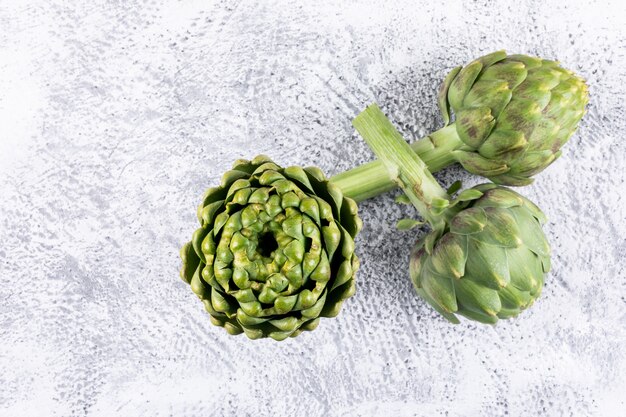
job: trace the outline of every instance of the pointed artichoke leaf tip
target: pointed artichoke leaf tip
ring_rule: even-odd
[[[394,201],[398,204],[411,204],[411,203],[407,195],[406,194],[402,194],[398,196],[397,196]]]
[[[452,82],[462,68],[462,66],[457,66],[448,73],[440,87],[438,94],[438,103],[441,114],[444,122],[444,126],[449,125],[451,117],[450,116],[450,104],[448,98],[448,91]]]
[[[406,218],[399,220],[396,224],[396,228],[401,231],[404,231],[413,229],[424,224],[423,220],[422,222],[414,219]]]
[[[454,183],[450,185],[446,191],[449,195],[452,195],[458,192],[462,187],[462,181],[458,180],[454,182]]]

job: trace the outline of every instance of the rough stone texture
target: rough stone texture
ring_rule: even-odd
[[[416,2],[270,2],[78,2],[0,3],[0,400],[1,416],[237,416],[286,415],[329,416],[624,415],[626,384],[625,276],[626,272],[625,145],[626,50],[625,9],[618,1]],[[316,164],[331,175],[373,158],[349,123],[368,102],[377,101],[411,141],[442,125],[435,101],[437,87],[448,69],[500,48],[557,59],[589,80],[591,96],[590,111],[558,161],[521,192],[539,204],[551,219],[545,228],[554,249],[553,267],[540,302],[518,319],[492,327],[466,322],[451,326],[414,295],[407,274],[407,256],[417,233],[396,232],[394,222],[414,211],[393,204],[394,193],[361,204],[365,226],[357,245],[362,262],[357,292],[337,319],[323,321],[316,331],[282,343],[231,337],[211,324],[200,303],[178,276],[178,249],[196,227],[195,208],[204,189],[215,184],[234,159],[264,152],[283,164]],[[453,167],[436,176],[446,185],[459,178],[471,186],[481,180]]]

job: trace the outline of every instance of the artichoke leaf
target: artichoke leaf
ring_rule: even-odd
[[[450,223],[450,230],[452,233],[466,235],[471,235],[479,233],[483,231],[488,221],[485,211],[479,207],[472,207],[462,211],[453,217]]]
[[[304,186],[309,193],[313,193],[314,189],[310,181],[309,182],[309,177],[304,169],[298,166],[292,166],[284,169],[284,175],[288,178],[295,181]]]
[[[469,172],[478,175],[487,176],[487,177],[504,173],[509,171],[510,169],[506,164],[495,160],[491,160],[484,157],[475,152],[469,152],[458,150],[452,152],[452,154],[457,161]]]
[[[527,152],[517,160],[515,165],[511,169],[510,173],[514,175],[527,176],[531,176],[537,174],[554,161],[556,157],[552,150],[544,150],[542,151]]]
[[[516,175],[506,174],[502,174],[494,176],[487,177],[496,184],[503,184],[513,186],[524,186],[532,184],[535,180],[532,178],[528,178]]]
[[[226,188],[228,187],[237,180],[240,179],[244,179],[249,177],[249,174],[245,172],[238,170],[231,170],[224,173],[221,180],[221,184],[220,184],[222,188]]]
[[[475,202],[474,207],[490,208],[509,208],[523,206],[524,200],[520,195],[513,191],[504,187],[498,187],[485,192],[482,197]]]
[[[427,294],[424,290],[420,288],[416,288],[416,293],[423,299],[436,311],[445,318],[445,319],[454,324],[459,324],[460,322],[457,317],[453,314],[445,310]]]
[[[358,207],[355,201],[350,198],[344,197],[342,202],[341,209],[340,219],[341,223],[348,232],[353,240],[362,228],[362,220],[358,216]]]
[[[421,287],[438,306],[449,313],[453,313],[457,311],[458,307],[456,299],[456,294],[454,284],[454,278],[450,276],[443,276],[438,274],[433,271],[431,263],[429,258],[422,270],[420,278]]]
[[[397,222],[396,224],[396,228],[401,231],[406,231],[425,224],[425,222],[406,218],[407,219],[402,219]]]
[[[466,265],[466,274],[463,280],[468,279],[492,289],[497,290],[508,285],[511,279],[509,270],[510,268],[508,259],[506,249],[498,246],[489,245],[475,239],[469,238],[468,251],[469,253]]]
[[[522,244],[519,228],[515,219],[506,209],[491,207],[483,208],[487,217],[487,221],[483,230],[479,233],[473,234],[471,237],[487,244],[509,248],[517,247]]]
[[[522,132],[512,131],[496,128],[479,148],[479,153],[486,158],[495,158],[500,157],[506,154],[516,154],[525,150],[528,144],[528,142]]]
[[[481,73],[480,80],[502,80],[506,82],[508,88],[512,90],[519,86],[523,81],[527,79],[528,73],[526,67],[522,62],[507,60],[493,65],[489,66]]]
[[[458,66],[450,71],[445,78],[439,89],[438,94],[438,103],[445,127],[450,123],[450,105],[448,99],[448,92],[451,84],[459,72],[462,68],[462,66]]]
[[[485,287],[471,280],[463,279],[454,282],[458,303],[463,307],[459,311],[469,310],[477,313],[481,313],[490,316],[496,316],[501,308],[501,302],[497,290]]]
[[[200,262],[200,259],[197,254],[193,247],[191,242],[187,242],[180,250],[180,254],[182,261],[183,266],[180,272],[180,276],[185,282],[189,284]]]
[[[543,280],[543,266],[540,258],[526,247],[508,249],[507,253],[509,260],[510,269],[511,285],[521,291],[525,291],[530,292],[535,291]]]
[[[525,208],[516,208],[511,211],[516,220],[519,227],[521,239],[524,243],[531,251],[540,256],[546,257],[550,257],[550,247],[545,235],[538,220],[533,216],[528,213]]]
[[[502,81],[486,81],[481,78],[481,81],[476,82],[464,100],[464,106],[468,108],[488,108],[491,116],[496,118],[508,104],[511,100],[513,93],[509,88],[506,82]]]
[[[479,61],[473,61],[473,62],[462,68],[450,83],[448,90],[448,103],[453,109],[457,108],[461,108],[464,98],[469,91],[484,66]]]
[[[458,111],[455,123],[458,135],[464,143],[474,149],[479,148],[491,132],[495,125],[496,121],[491,112],[490,107],[482,106],[484,107],[466,108]]]
[[[468,254],[467,249],[467,239],[464,235],[451,233],[446,233],[436,244],[431,255],[430,260],[433,270],[436,274],[458,278],[462,277],[465,272],[465,266]]]
[[[529,306],[532,302],[532,298],[529,292],[520,290],[511,285],[510,285],[500,291],[499,294],[501,301],[503,307],[510,310],[517,310],[519,311]]]

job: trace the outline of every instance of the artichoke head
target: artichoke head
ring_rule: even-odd
[[[484,323],[495,323],[500,319],[515,317],[523,310],[532,305],[541,292],[545,274],[550,270],[550,248],[541,226],[545,221],[545,217],[538,207],[525,198],[507,188],[493,184],[483,184],[463,192],[448,210],[446,227],[441,230],[435,229],[419,241],[411,254],[410,275],[417,293],[435,309],[451,322],[458,323],[457,314]]]
[[[344,196],[338,187],[329,182],[319,168],[280,167],[263,155],[250,160],[237,160],[232,169],[224,174],[221,185],[207,191],[197,212],[200,225],[189,242],[181,250],[182,266],[181,277],[202,301],[214,324],[223,327],[231,334],[244,333],[252,339],[268,337],[278,340],[296,336],[303,331],[316,329],[321,317],[332,317],[338,314],[342,303],[355,292],[355,274],[360,263],[354,252],[354,239],[362,225],[355,202]]]
[[[459,137],[466,146],[454,152],[454,156],[468,171],[488,178],[497,184],[514,185],[526,185],[532,182],[532,176],[540,172],[560,156],[561,148],[575,131],[588,103],[588,90],[585,81],[572,72],[561,67],[558,62],[522,55],[508,55],[502,50],[477,59],[464,67],[457,67],[449,73],[439,91],[439,106],[446,124],[450,123],[450,113],[454,112],[456,131]]]

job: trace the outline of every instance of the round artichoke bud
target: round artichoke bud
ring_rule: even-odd
[[[418,294],[451,322],[458,323],[457,314],[484,323],[495,323],[499,320],[514,317],[530,306],[541,293],[545,274],[550,270],[550,248],[541,226],[546,220],[541,210],[530,201],[509,189],[492,184],[482,184],[460,194],[456,204],[449,209],[447,227],[443,230],[435,230],[419,241],[411,254],[410,275]]]
[[[213,324],[224,327],[230,334],[244,333],[252,339],[268,337],[278,340],[296,336],[305,330],[314,330],[320,318],[337,316],[344,300],[353,295],[355,288],[355,276],[359,263],[354,251],[354,239],[362,225],[355,202],[344,196],[339,188],[328,181],[320,169],[295,167],[282,168],[263,155],[250,160],[237,160],[231,171],[225,172],[220,186],[207,190],[197,212],[201,227],[196,230],[190,242],[181,249],[182,266],[181,277],[203,302]]]
[[[561,155],[560,149],[575,131],[588,103],[588,90],[584,81],[574,73],[561,67],[558,62],[522,55],[508,55],[502,50],[477,59],[464,67],[458,67],[451,71],[440,88],[439,105],[446,125],[450,122],[450,110],[454,112],[456,132],[467,148],[453,151],[454,158],[472,173],[484,176],[496,183],[510,185],[525,185],[532,182],[532,176],[540,172]]]

